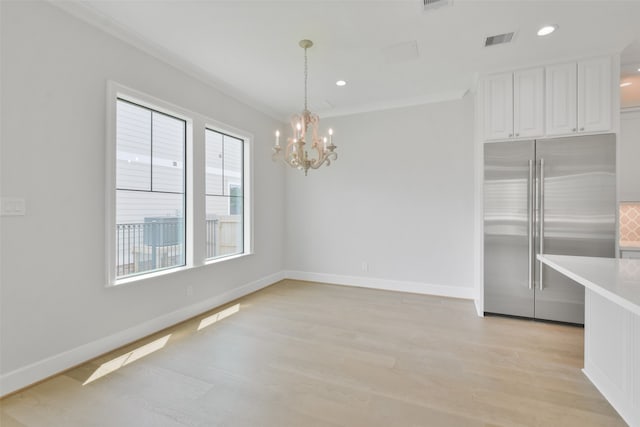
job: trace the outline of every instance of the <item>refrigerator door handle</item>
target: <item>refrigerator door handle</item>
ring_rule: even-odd
[[[540,255],[544,254],[544,225],[545,221],[544,216],[544,159],[540,157],[539,189],[539,240],[539,253]],[[538,261],[539,265],[539,288],[542,292],[544,286],[543,285],[543,272],[544,264]]]
[[[527,229],[528,237],[528,285],[529,289],[533,289],[534,275],[534,262],[535,264],[533,231],[534,227],[533,223],[534,219],[535,193],[535,187],[534,160],[529,160],[528,193],[528,231]]]

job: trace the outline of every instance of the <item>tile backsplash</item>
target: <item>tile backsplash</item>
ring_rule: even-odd
[[[620,245],[623,246],[633,243],[640,244],[640,202],[621,202],[619,210],[620,240]]]

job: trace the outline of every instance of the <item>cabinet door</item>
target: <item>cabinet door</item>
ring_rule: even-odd
[[[575,63],[565,64],[546,67],[546,135],[556,135],[571,134],[577,132],[577,99],[576,95],[577,87],[577,72]]]
[[[513,137],[513,80],[512,73],[508,73],[488,77],[486,78],[484,86],[484,95],[485,103],[484,107],[485,121],[485,139],[489,140],[504,139]]]
[[[609,58],[600,58],[598,59],[583,61],[578,63],[578,101],[577,105],[578,113],[578,130],[582,132],[605,131],[611,129],[611,105],[612,101],[611,78],[611,62]]]
[[[544,68],[537,68],[535,69],[514,72],[514,137],[536,137],[544,134]]]

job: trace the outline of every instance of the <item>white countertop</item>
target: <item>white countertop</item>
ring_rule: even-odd
[[[636,314],[640,316],[640,259],[623,259],[552,255],[543,254],[536,256],[540,261],[602,296]]]

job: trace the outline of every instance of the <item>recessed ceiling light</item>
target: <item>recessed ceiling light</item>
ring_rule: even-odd
[[[633,82],[625,82],[623,83],[622,84],[621,82],[620,87],[627,87],[633,84],[631,83]]]
[[[346,85],[346,81],[342,80],[338,80],[337,82],[336,80],[336,85],[339,86],[344,86]]]
[[[544,26],[539,29],[537,33],[538,36],[544,36],[548,35],[552,33],[558,28],[557,25],[547,25],[549,26]]]

